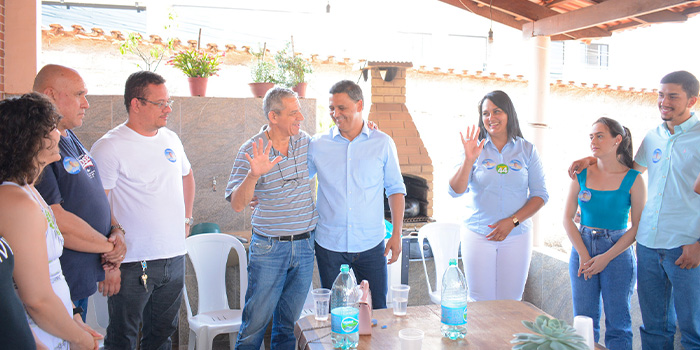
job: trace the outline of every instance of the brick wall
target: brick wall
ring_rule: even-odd
[[[5,56],[5,0],[0,0],[0,99],[3,99],[5,96],[5,64],[4,60]]]
[[[391,136],[396,144],[399,161],[402,173],[418,176],[428,181],[428,201],[427,216],[433,216],[433,166],[432,161],[416,127],[406,105],[406,67],[399,67],[395,77],[391,82],[383,81],[379,68],[371,68],[372,103],[368,119],[378,124],[379,129]]]

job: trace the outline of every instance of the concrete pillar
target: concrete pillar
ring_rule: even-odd
[[[10,94],[19,94],[31,92],[34,78],[38,70],[41,49],[41,0],[6,0],[5,5],[5,93]]]
[[[546,146],[546,137],[548,126],[547,106],[550,92],[549,77],[549,51],[551,40],[549,36],[538,36],[530,39],[533,46],[533,70],[529,85],[532,104],[532,121],[530,125],[533,129],[533,142],[542,159],[544,159],[547,151]],[[539,215],[535,215],[533,218],[534,235],[533,240],[533,246],[539,247],[544,245],[544,231],[540,230],[539,219]]]

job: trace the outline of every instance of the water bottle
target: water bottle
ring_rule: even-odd
[[[464,338],[467,333],[467,286],[465,278],[460,269],[458,268],[456,259],[450,259],[448,268],[443,275],[441,297],[441,332],[443,336],[453,340],[457,339]]]
[[[346,264],[341,265],[340,273],[335,280],[332,287],[330,302],[331,312],[331,341],[334,348],[347,349],[353,349],[357,348],[359,340],[359,319],[358,290],[356,281],[353,275],[349,273],[349,266]]]

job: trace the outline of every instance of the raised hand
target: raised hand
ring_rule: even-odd
[[[282,160],[281,156],[277,156],[271,161],[269,160],[269,156],[272,145],[272,141],[269,141],[266,147],[263,147],[263,140],[258,138],[257,142],[253,142],[253,157],[246,153],[245,156],[250,165],[250,173],[254,176],[259,177],[271,170],[274,166]]]
[[[472,161],[472,162],[477,159],[483,149],[485,143],[485,139],[483,139],[479,142],[478,138],[479,132],[478,126],[473,125],[467,129],[466,137],[460,131],[460,138],[464,147],[465,159]]]

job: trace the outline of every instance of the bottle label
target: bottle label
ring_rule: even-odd
[[[467,305],[454,307],[450,307],[443,305],[441,307],[441,322],[447,325],[458,326],[467,324]]]
[[[332,332],[339,334],[350,334],[358,332],[359,328],[359,309],[352,307],[339,307],[331,310],[331,328]]]

